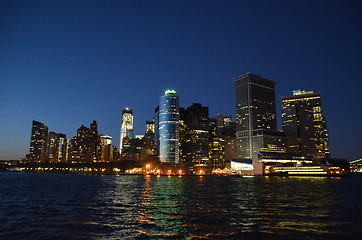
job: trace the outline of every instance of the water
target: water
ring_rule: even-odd
[[[28,173],[0,172],[0,239],[182,239],[359,239],[362,232],[362,177],[332,178],[282,177],[253,177],[249,178],[193,176],[185,177],[116,176],[82,175],[47,173]]]

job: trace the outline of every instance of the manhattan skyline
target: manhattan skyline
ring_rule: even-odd
[[[120,122],[123,109],[128,105],[134,112],[135,134],[144,134],[146,120],[152,120],[154,109],[159,103],[159,96],[168,88],[175,89],[180,96],[180,106],[186,107],[198,102],[210,108],[210,116],[215,116],[221,110],[226,115],[232,115],[235,122],[235,91],[232,79],[247,72],[251,72],[276,82],[276,101],[278,129],[281,129],[281,97],[291,95],[292,91],[298,89],[321,92],[323,108],[330,137],[331,156],[351,160],[360,158],[361,113],[358,107],[360,103],[361,49],[361,4],[357,1],[305,1],[301,2],[279,1],[256,1],[252,3],[228,1],[170,2],[162,1],[146,2],[111,1],[107,2],[93,1],[82,2],[58,1],[2,1],[0,9],[0,48],[1,116],[0,159],[17,159],[28,154],[32,120],[44,122],[53,131],[64,133],[70,138],[75,135],[78,126],[97,120],[100,133],[112,136],[115,143],[119,140]]]

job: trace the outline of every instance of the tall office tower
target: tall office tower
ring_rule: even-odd
[[[59,148],[59,134],[53,131],[50,131],[48,135],[47,154],[47,159],[50,163],[54,163],[58,162]]]
[[[77,131],[77,136],[75,136],[71,139],[69,143],[68,154],[68,161],[71,162],[92,162],[93,160],[93,144],[90,129],[82,125]]]
[[[146,121],[146,128],[144,137],[142,138],[141,145],[141,149],[140,158],[141,162],[156,161],[157,161],[158,157],[156,153],[155,142],[154,143],[155,135],[155,125],[154,121]]]
[[[225,142],[223,138],[217,133],[218,126],[217,122],[219,122],[214,118],[210,118],[209,121],[209,158],[208,165],[213,167],[216,168],[221,168],[225,167]]]
[[[122,146],[123,138],[128,137],[129,139],[133,139],[134,138],[133,119],[133,110],[127,107],[122,111],[121,136],[120,134],[120,146],[119,151],[121,154],[122,150]]]
[[[110,136],[104,135],[100,135],[101,143],[101,161],[104,162],[108,162],[113,161],[113,154],[112,137]]]
[[[32,129],[30,145],[30,149],[29,154],[27,157],[29,161],[34,162],[46,162],[46,151],[47,145],[48,131],[48,127],[44,125],[45,124],[34,120],[32,122]]]
[[[160,161],[164,163],[168,163],[177,164],[179,163],[179,97],[175,90],[166,90],[164,95],[160,97],[159,120],[159,130],[160,144],[159,153]]]
[[[83,125],[77,130],[77,136],[73,137],[69,142],[68,155],[68,161],[73,162],[92,162],[101,160],[101,142],[98,133],[96,120],[95,122],[94,120],[89,129]]]
[[[236,90],[236,134],[238,149],[238,158],[252,158],[253,156],[261,151],[273,151],[280,152],[285,151],[283,133],[276,131],[277,122],[276,119],[275,92],[275,82],[261,77],[254,74],[248,73],[233,79],[235,84]]]
[[[121,160],[124,161],[139,161],[141,160],[142,140],[138,138],[128,139],[130,138],[126,137],[123,140],[123,149],[121,155]]]
[[[203,106],[197,103],[193,103],[192,106],[188,107],[185,111],[186,119],[185,117],[186,131],[186,135],[185,162],[189,163],[198,164],[207,164],[209,156],[209,114],[208,107]]]
[[[288,96],[282,97],[282,107],[283,131],[285,132],[287,139],[288,152],[300,154],[310,157],[319,158],[329,158],[329,148],[328,135],[325,118],[322,112],[321,95],[312,91],[305,91],[297,90],[293,92],[293,96]]]
[[[146,121],[146,128],[144,137],[147,138],[149,138],[154,139],[155,131],[155,123],[152,121]]]
[[[154,137],[155,149],[158,155],[159,153],[159,141],[160,143],[159,134],[159,107],[158,105],[155,109],[154,114],[154,127],[155,125],[154,132]]]
[[[90,136],[92,144],[92,149],[93,161],[100,161],[101,159],[101,140],[98,133],[98,126],[96,121],[93,121],[90,126]]]
[[[120,161],[120,154],[116,146],[112,146],[113,150],[112,152],[113,152],[112,160],[113,162],[117,162]]]
[[[67,154],[68,140],[65,134],[59,133],[59,145],[58,158],[58,162],[66,162],[67,160]]]
[[[188,138],[187,137],[186,115],[186,111],[185,108],[181,107],[179,107],[179,163],[183,164],[186,163],[187,147]]]
[[[216,117],[212,117],[217,120],[217,133],[220,135],[222,135],[224,131],[225,128],[229,126],[232,122],[232,120],[231,116],[225,116],[220,112]]]

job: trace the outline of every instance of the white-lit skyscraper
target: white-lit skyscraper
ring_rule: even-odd
[[[159,150],[160,162],[168,163],[179,164],[179,97],[174,90],[166,90],[164,95],[160,97],[159,116],[159,131],[160,145]]]
[[[133,119],[133,110],[127,107],[122,111],[121,133],[120,136],[120,144],[119,151],[121,154],[122,150],[122,143],[124,138],[127,137],[130,139],[132,139],[134,138]]]

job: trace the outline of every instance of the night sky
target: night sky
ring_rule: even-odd
[[[134,110],[135,134],[144,134],[146,120],[152,120],[154,111],[164,90],[170,88],[175,89],[180,96],[180,106],[187,107],[196,102],[209,107],[210,116],[214,116],[220,111],[235,118],[235,91],[232,78],[250,72],[277,82],[276,95],[279,127],[281,127],[281,96],[291,95],[294,89],[311,90],[322,93],[322,104],[329,131],[332,157],[344,158],[351,160],[361,158],[362,115],[361,111],[362,69],[362,1],[289,1],[209,1],[26,1],[0,1],[0,159],[17,159],[26,155],[29,150],[32,119],[43,122],[52,130],[66,134],[71,139],[82,124],[88,126],[94,120],[98,121],[100,133],[112,136],[115,146],[119,142],[121,111],[127,105]]]

